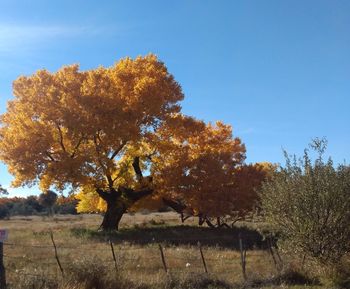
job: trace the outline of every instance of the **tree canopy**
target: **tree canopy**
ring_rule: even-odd
[[[180,108],[177,102],[184,98],[180,87],[169,73],[163,63],[159,62],[153,54],[145,57],[139,57],[134,60],[127,58],[123,59],[110,68],[99,68],[82,72],[77,65],[67,66],[53,74],[43,69],[28,77],[22,76],[13,83],[14,100],[9,102],[7,112],[2,116],[1,141],[1,158],[8,166],[10,171],[15,177],[14,185],[32,184],[39,181],[42,189],[48,189],[51,184],[62,190],[68,182],[74,185],[91,184],[103,188],[107,188],[114,183],[110,178],[118,168],[118,162],[113,161],[126,151],[124,145],[136,146],[170,114],[178,112]]]
[[[44,207],[48,209],[48,213],[49,215],[53,215],[53,207],[55,204],[58,198],[58,195],[54,192],[50,190],[48,190],[45,192],[40,194],[38,199],[40,204]]]
[[[98,206],[95,200],[97,195],[105,201],[105,214],[102,229],[116,229],[122,215],[138,201],[148,196],[165,196],[169,198],[180,197],[192,206],[204,211],[216,210],[210,203],[206,204],[201,201],[211,195],[219,194],[223,197],[229,193],[225,184],[229,184],[233,168],[242,163],[245,157],[245,147],[238,138],[233,138],[231,127],[220,122],[212,125],[181,114],[179,103],[184,97],[180,86],[161,61],[151,54],[144,57],[125,58],[108,68],[103,67],[81,72],[78,65],[66,66],[53,73],[46,70],[40,70],[30,76],[21,76],[13,83],[14,100],[9,102],[7,112],[1,116],[0,141],[0,159],[8,165],[9,171],[15,176],[13,186],[32,185],[38,183],[43,191],[53,187],[61,191],[69,185],[79,189],[83,208],[85,204],[90,210]]]

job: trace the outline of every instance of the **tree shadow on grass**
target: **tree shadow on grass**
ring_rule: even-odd
[[[125,242],[137,245],[146,245],[154,243],[161,243],[169,245],[197,245],[199,241],[204,246],[229,248],[239,250],[239,235],[241,237],[244,248],[249,250],[254,249],[267,249],[267,243],[263,236],[258,231],[245,227],[237,227],[231,229],[227,228],[214,228],[187,226],[162,226],[159,227],[128,228],[110,232],[98,231],[90,229],[76,228],[71,230],[72,234],[78,237],[82,237],[105,242],[110,240],[114,243],[120,243]]]

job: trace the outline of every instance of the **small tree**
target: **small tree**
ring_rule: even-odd
[[[280,167],[279,171],[267,182],[263,185],[261,195],[262,207],[269,222],[281,235],[282,246],[295,250],[314,258],[324,264],[335,264],[350,248],[350,166],[342,165],[335,168],[331,159],[324,161],[323,157],[327,143],[325,139],[315,139],[310,146],[317,154],[315,162],[311,162],[309,151],[305,150],[303,158],[298,160],[295,156],[291,158],[285,152],[286,163],[285,167]]]
[[[46,192],[39,195],[39,203],[46,208],[47,208],[48,212],[48,214],[52,216],[54,214],[53,210],[53,206],[54,206],[56,202],[58,197],[56,193],[50,190],[47,190]]]
[[[3,188],[1,184],[0,185],[0,195],[8,195],[8,191],[4,188]]]

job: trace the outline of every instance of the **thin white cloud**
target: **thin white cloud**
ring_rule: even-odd
[[[59,39],[76,37],[81,36],[92,36],[100,33],[105,29],[98,29],[89,27],[77,26],[68,26],[50,25],[46,26],[32,25],[23,25],[1,24],[0,22],[0,53],[5,54],[14,52],[20,50],[33,49],[38,45],[42,45],[51,41]]]

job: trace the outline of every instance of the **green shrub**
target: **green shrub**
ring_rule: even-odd
[[[350,167],[345,165],[334,166],[332,160],[324,161],[323,157],[327,143],[324,139],[316,139],[310,146],[317,154],[315,161],[311,160],[309,151],[305,150],[304,156],[299,159],[290,157],[285,152],[286,162],[285,167],[280,167],[278,171],[271,179],[263,185],[261,195],[262,208],[267,220],[281,235],[282,246],[312,257],[324,264],[335,264],[350,248]]]
[[[1,204],[0,207],[0,219],[5,219],[9,217],[10,213],[10,211],[6,205]]]
[[[53,215],[54,214],[53,207],[55,204],[57,200],[58,196],[56,193],[50,190],[48,190],[44,193],[41,193],[39,196],[39,203],[44,207],[47,209],[49,215]]]

